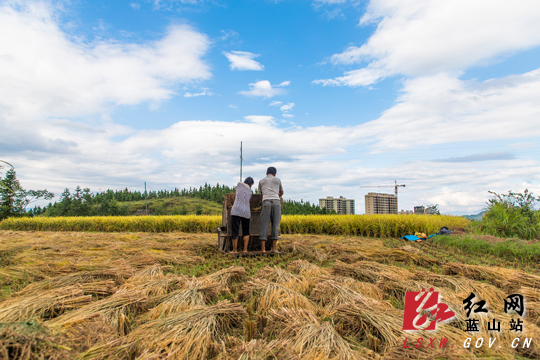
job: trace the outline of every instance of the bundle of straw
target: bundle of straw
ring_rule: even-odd
[[[165,277],[146,281],[126,282],[120,289],[120,291],[139,291],[148,296],[162,296],[167,294],[174,289],[177,288],[178,284],[183,280],[175,275],[169,274]]]
[[[101,280],[112,280],[114,281],[113,285],[123,283],[125,279],[133,275],[133,268],[115,268],[92,271],[83,271],[71,274],[56,277],[38,282],[33,283],[27,286],[16,294],[17,295],[36,294],[44,290],[52,289],[80,284],[92,283]]]
[[[308,259],[313,259],[319,261],[323,261],[328,258],[328,254],[322,251],[318,248],[313,246],[311,242],[299,240],[300,241],[287,242],[289,241],[283,241],[280,243],[279,250],[284,253],[303,255],[301,256]]]
[[[45,276],[32,270],[23,267],[17,266],[11,266],[9,267],[0,267],[0,283],[6,285],[12,284],[14,281],[29,280],[35,281],[36,280],[40,280],[45,278]]]
[[[324,307],[333,308],[342,304],[352,302],[360,302],[369,306],[371,305],[379,307],[385,307],[392,308],[391,304],[381,302],[369,297],[367,297],[343,284],[332,280],[327,280],[317,284],[311,293],[309,299]]]
[[[144,269],[138,272],[127,280],[126,283],[137,283],[164,278],[163,270],[169,270],[172,268],[168,266],[164,267],[158,263]]]
[[[145,310],[147,305],[148,299],[146,295],[138,291],[119,291],[110,297],[96,301],[80,308],[62,315],[52,320],[47,321],[45,324],[51,327],[68,327],[75,324],[94,319],[98,317],[118,330],[119,334],[126,334],[129,330],[129,315],[136,314]]]
[[[148,314],[148,319],[153,320],[173,314],[202,305],[207,305],[216,300],[218,296],[219,283],[205,282],[194,279],[183,284],[183,288],[175,291],[157,300],[157,306],[150,310]]]
[[[267,344],[264,340],[254,339],[248,342],[243,342],[230,349],[225,353],[220,354],[216,360],[239,360],[237,359],[246,360],[300,360],[300,358],[290,346],[289,341],[284,341],[274,340]]]
[[[68,345],[65,338],[52,333],[50,330],[39,324],[29,323],[14,323],[10,324],[0,324],[0,359],[14,359],[37,360],[45,359],[52,360],[61,360],[73,358],[75,354]]]
[[[229,287],[233,284],[242,281],[245,276],[247,275],[246,270],[242,267],[231,266],[231,267],[223,269],[211,274],[205,276],[200,278],[201,281],[207,281],[211,283],[215,282],[220,283],[221,291],[230,292]]]
[[[254,277],[255,278],[264,279],[274,283],[282,285],[293,290],[305,293],[311,288],[311,284],[305,276],[293,274],[285,270],[278,267],[270,267],[266,266],[258,271]]]
[[[413,273],[405,269],[369,261],[360,261],[350,265],[339,261],[334,264],[333,273],[337,275],[346,276],[362,281],[366,281],[374,283],[384,278],[397,281],[401,281],[413,278]]]
[[[114,343],[108,347],[102,347],[102,353],[112,356],[123,349],[128,348],[133,355],[148,358],[159,354],[159,358],[180,359],[206,359],[214,357],[225,350],[225,341],[228,334],[242,326],[246,313],[244,309],[240,304],[230,303],[226,301],[221,301],[215,305],[198,307],[187,311],[151,321],[140,326],[127,336],[125,344]],[[90,348],[89,352],[94,351]]]
[[[291,347],[298,355],[302,359],[310,360],[321,359],[349,360],[364,359],[360,354],[352,349],[348,342],[343,339],[329,322],[319,320],[312,311],[302,309],[282,309],[278,310],[272,310],[269,314],[270,325],[266,333],[276,336],[278,341],[288,341]]]
[[[445,274],[450,275],[461,275],[474,280],[485,280],[490,282],[500,288],[502,288],[505,282],[516,277],[516,272],[520,272],[519,270],[496,267],[453,263],[449,263],[444,266]]]
[[[523,286],[533,288],[540,288],[540,276],[535,275],[523,272],[524,271],[516,271],[513,275],[508,278],[503,284],[503,289],[509,293],[514,292],[518,290],[520,286]]]
[[[247,298],[252,298],[255,306],[255,309],[259,315],[265,316],[272,309],[286,308],[293,309],[304,309],[314,311],[318,310],[317,309],[316,305],[303,295],[282,285],[276,284],[266,280],[257,279],[246,283],[242,291]]]
[[[300,259],[290,262],[287,269],[292,272],[296,274],[302,275],[307,277],[311,277],[328,276],[329,274],[328,270],[320,267],[316,265],[305,260]]]
[[[92,300],[92,295],[84,295],[84,291],[76,287],[66,287],[43,292],[38,295],[30,295],[11,298],[0,303],[0,322],[16,322],[29,320],[33,318],[46,319],[51,319],[66,311],[79,308],[89,304]]]

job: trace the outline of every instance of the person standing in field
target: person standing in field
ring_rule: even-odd
[[[232,222],[232,234],[231,234],[233,249],[232,253],[237,253],[237,247],[239,232],[239,228],[241,223],[244,245],[244,253],[247,253],[247,251],[249,240],[249,224],[251,215],[250,202],[252,195],[251,188],[254,183],[253,178],[247,177],[243,183],[239,182],[236,188],[235,200],[231,210]]]
[[[278,231],[281,218],[281,205],[280,198],[283,194],[283,190],[281,180],[276,177],[277,171],[275,167],[268,167],[265,178],[259,181],[258,189],[261,194],[262,206],[260,218],[260,237],[262,252],[265,252],[265,246],[268,234],[268,228],[271,220],[272,226],[271,230],[272,250],[273,252],[277,252]]]

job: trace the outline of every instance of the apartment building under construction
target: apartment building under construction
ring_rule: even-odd
[[[398,214],[397,197],[391,194],[377,193],[368,193],[365,197],[365,214]]]
[[[338,214],[347,215],[355,215],[355,200],[351,199],[347,199],[342,196],[338,198],[328,197],[319,199],[319,205],[321,208],[325,208],[329,210],[335,210]]]

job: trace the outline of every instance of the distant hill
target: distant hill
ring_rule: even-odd
[[[175,198],[156,199],[148,200],[148,215],[181,215],[184,208],[187,215],[194,215],[200,203],[202,207],[202,215],[221,215],[222,209],[222,205],[208,200],[186,197],[173,197]],[[142,201],[118,202],[123,206],[126,206],[129,215],[142,215],[145,211],[145,203],[143,199]]]
[[[481,221],[483,216],[485,212],[486,211],[483,211],[478,214],[474,215],[461,215],[464,217],[471,220],[477,221]]]

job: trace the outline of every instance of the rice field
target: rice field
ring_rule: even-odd
[[[463,228],[468,226],[469,220],[462,217],[443,215],[363,215],[359,216],[351,215],[287,215],[282,217],[280,228],[282,234],[315,234],[348,235],[375,237],[399,237],[417,232],[432,234],[438,232],[443,225],[452,228]],[[24,218],[10,218],[0,222],[0,229],[5,230],[38,231],[83,231],[106,232],[172,232],[209,233],[221,226],[221,216],[213,216],[175,215],[173,216],[141,216],[119,217],[107,216],[85,217],[46,217]]]
[[[217,235],[204,233],[102,232],[57,232],[0,230],[0,359],[303,359],[312,360],[333,359],[540,359],[540,278],[537,263],[523,266],[488,256],[481,257],[426,242],[419,244],[391,238],[353,236],[285,234],[277,244],[282,256],[247,258],[234,258],[216,252]],[[406,292],[434,287],[457,316],[452,321],[437,325],[437,330],[402,331]],[[480,332],[466,332],[467,315],[462,302],[471,292],[487,302],[488,314],[478,315]],[[503,312],[504,299],[511,294],[522,294],[526,299],[527,310],[523,317]],[[515,318],[523,319],[523,331],[517,334],[508,329],[508,323]],[[503,332],[487,331],[494,318],[503,324]],[[496,346],[488,347],[489,338],[496,339]],[[515,338],[521,338],[519,346],[511,348]],[[525,338],[531,338],[529,347],[522,347]],[[468,338],[473,343],[468,349],[463,346]],[[446,347],[440,347],[440,339],[447,339]],[[419,338],[423,338],[423,346],[416,346]],[[429,347],[430,339],[434,339],[436,346]],[[481,337],[484,345],[475,347]]]

